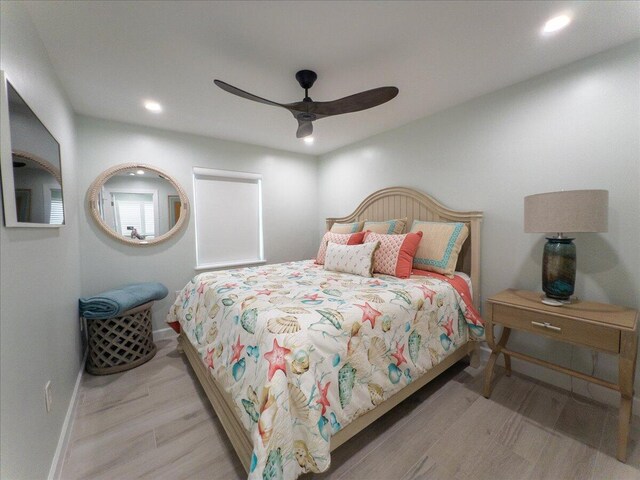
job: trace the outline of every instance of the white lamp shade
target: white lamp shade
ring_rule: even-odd
[[[524,200],[524,227],[526,233],[553,233],[606,232],[608,228],[608,190],[575,190],[571,191],[551,192],[527,196]]]

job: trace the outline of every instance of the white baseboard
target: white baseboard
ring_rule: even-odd
[[[169,327],[165,328],[159,329],[158,330],[154,330],[152,333],[154,341],[163,339],[168,338],[175,338],[177,335],[173,329]]]
[[[78,393],[83,374],[85,370],[85,365],[88,354],[88,348],[84,354],[73,391],[62,427],[56,450],[53,457],[48,476],[48,480],[56,480],[60,479],[61,472],[68,447],[78,401]],[[175,332],[172,328],[168,328],[159,329],[152,332],[154,340],[158,340],[166,338],[171,338],[176,336]]]
[[[55,480],[60,478],[62,468],[68,447],[78,401],[78,392],[84,371],[88,353],[88,348],[84,354],[77,377],[74,388],[63,424],[57,446],[53,457],[48,476],[48,480]]]
[[[512,357],[511,362],[512,366],[512,370],[536,379],[601,403],[608,405],[617,409],[620,403],[620,394],[612,390],[602,386],[576,378],[542,367]],[[483,368],[487,361],[491,352],[490,348],[486,344],[480,345],[480,357]],[[640,397],[636,394],[633,399],[633,405],[632,410],[636,415],[640,413]],[[500,355],[497,360],[496,364],[504,367],[504,356]]]

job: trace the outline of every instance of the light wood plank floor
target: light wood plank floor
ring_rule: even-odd
[[[457,364],[332,454],[332,467],[325,474],[303,476],[303,480],[390,479],[492,479],[640,479],[640,417],[634,416],[627,465],[615,460],[617,412],[613,409],[516,374],[509,378],[500,372],[490,401],[481,396],[481,371]],[[175,350],[175,338],[156,341],[159,351],[153,360],[131,371],[104,377],[84,376],[70,443],[62,469],[61,479],[244,479],[246,475],[209,403],[186,362]]]

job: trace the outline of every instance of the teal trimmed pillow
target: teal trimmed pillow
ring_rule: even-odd
[[[400,234],[404,232],[405,226],[407,221],[406,217],[402,219],[395,219],[375,222],[369,221],[364,222],[363,231],[369,231],[380,234]]]
[[[460,251],[469,233],[468,227],[463,223],[428,222],[415,220],[412,225],[411,232],[416,233],[422,231],[423,235],[413,260],[413,268],[435,272],[451,277],[453,276]]]
[[[359,222],[347,223],[334,223],[329,231],[333,233],[339,233],[343,234],[348,233],[354,233],[361,232],[365,223],[363,220]]]

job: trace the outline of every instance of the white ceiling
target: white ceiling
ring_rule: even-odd
[[[631,40],[640,36],[640,2],[525,1],[363,2],[258,2],[47,1],[25,3],[75,110],[81,114],[306,153],[321,154],[523,80]],[[315,101],[331,100],[375,87],[393,85],[401,91],[396,99],[370,110],[315,121],[315,143],[310,147],[295,137],[297,122],[287,110],[248,101],[224,92],[213,84],[214,77],[272,101],[287,103],[302,100],[303,94],[293,75],[302,68],[316,70],[319,78],[309,94]],[[548,18],[565,11],[574,17],[571,26],[553,36],[543,37],[538,32]],[[163,114],[151,114],[142,107],[142,99],[153,98],[165,106]]]

